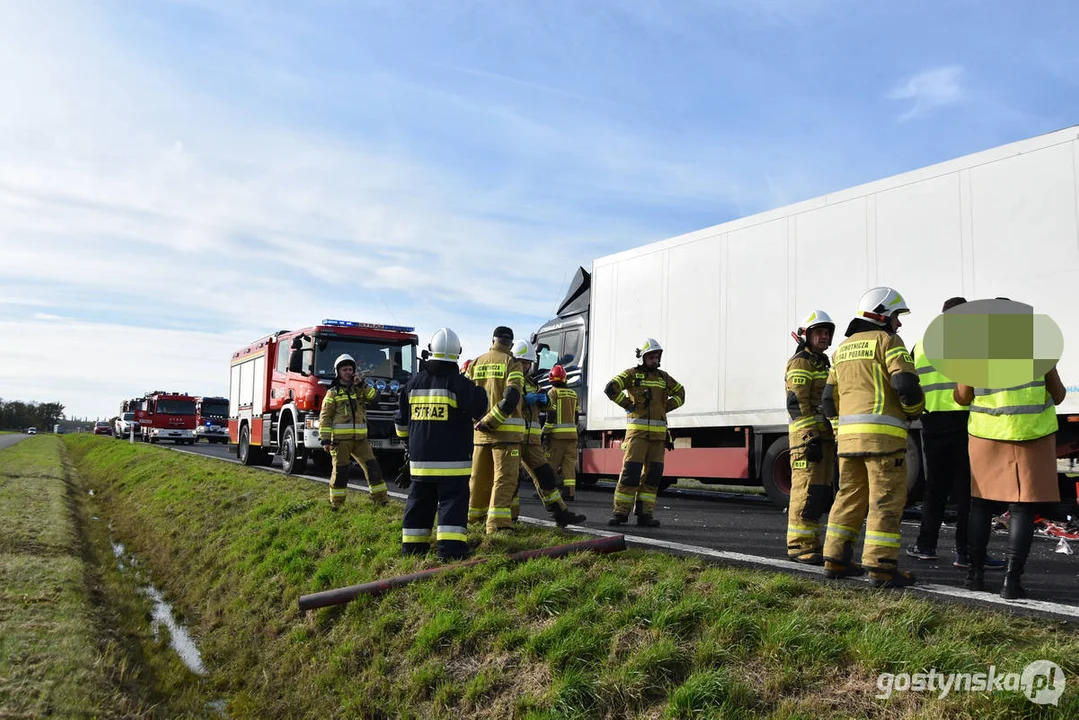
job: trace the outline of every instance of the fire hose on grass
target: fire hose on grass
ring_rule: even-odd
[[[438,574],[487,562],[491,558],[485,557],[386,579],[299,596],[299,609],[303,611],[346,603],[361,595],[376,595],[413,582],[426,579]],[[563,557],[575,552],[588,551],[606,554],[623,551],[626,547],[624,535],[614,535],[558,546],[520,552],[507,556],[512,561],[523,561],[539,557]]]

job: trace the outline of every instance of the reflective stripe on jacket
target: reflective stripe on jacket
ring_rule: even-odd
[[[834,397],[838,412],[837,447],[839,455],[877,455],[890,454],[906,449],[910,422],[907,417],[917,417],[924,410],[924,399],[911,407],[904,407],[891,382],[891,376],[901,373],[917,374],[914,364],[901,338],[882,329],[856,332],[839,345],[833,355],[828,384],[835,386]]]
[[[785,385],[787,393],[787,406],[789,421],[789,445],[792,450],[802,447],[812,439],[833,440],[833,427],[825,416],[821,405],[823,392],[829,373],[829,366],[827,356],[816,356],[808,350],[802,350],[794,355],[787,363],[785,374]]]
[[[492,429],[490,432],[475,430],[473,438],[474,444],[491,444],[513,442],[519,443],[524,439],[525,423],[522,414],[522,406],[524,402],[524,376],[521,363],[514,359],[511,353],[494,344],[488,352],[478,357],[469,366],[466,376],[486,391],[488,399],[488,410],[482,421]],[[507,387],[514,387],[521,396],[510,414],[503,413],[499,406],[503,399]]]
[[[976,388],[970,408],[968,431],[971,435],[986,439],[1013,441],[1029,441],[1055,434],[1058,429],[1058,422],[1055,405],[1046,385],[1045,376],[1030,383],[1012,388],[996,390]]]
[[[642,365],[627,369],[613,378],[604,391],[609,398],[627,410],[627,425],[626,438],[644,436],[654,439],[665,438],[667,430],[667,413],[682,406],[685,401],[685,391],[682,385],[662,369],[647,371]]]
[[[577,418],[579,405],[579,400],[576,392],[562,384],[551,386],[547,393],[549,405],[546,414],[545,434],[549,435],[554,439],[561,439],[576,440],[578,436]]]
[[[319,420],[319,433],[320,441],[331,441],[366,438],[368,434],[366,420],[366,406],[375,400],[377,393],[374,388],[361,381],[354,381],[350,387],[332,384],[322,402]]]
[[[441,361],[429,362],[426,368],[415,375],[401,390],[394,422],[397,435],[407,439],[411,475],[414,480],[437,479],[454,477],[466,479],[471,475],[471,458],[473,450],[473,424],[487,412],[487,393],[460,373],[455,364]],[[447,372],[433,372],[435,364],[448,366]]]

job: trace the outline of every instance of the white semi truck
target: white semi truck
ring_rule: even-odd
[[[900,291],[912,309],[899,333],[909,348],[917,341],[949,297],[961,295],[969,300],[1002,297],[1025,303],[1056,320],[1066,341],[1058,370],[1070,393],[1059,409],[1058,456],[1079,456],[1079,318],[1071,294],[1079,279],[1079,127],[1072,127],[593,260],[591,271],[579,269],[557,315],[532,336],[542,346],[540,370],[562,361],[582,400],[580,471],[584,483],[620,472],[625,413],[602,393],[608,379],[636,362],[634,350],[647,337],[657,338],[665,349],[662,366],[686,387],[686,404],[668,416],[675,449],[666,455],[666,481],[688,476],[709,483],[762,485],[776,504],[786,507],[790,484],[783,368],[795,349],[791,332],[812,309],[825,309],[838,324],[830,353],[841,340],[860,296],[869,288],[886,284]],[[921,478],[919,425],[915,423],[908,449],[911,499]]]

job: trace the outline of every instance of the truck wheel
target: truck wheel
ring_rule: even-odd
[[[252,447],[250,443],[250,430],[249,426],[245,425],[240,430],[238,446],[238,459],[241,464],[247,466],[251,466],[260,464],[261,456],[261,449]]]
[[[791,486],[791,479],[789,437],[784,435],[777,438],[769,447],[763,459],[761,474],[761,482],[767,493],[770,500],[781,509],[786,509],[789,505]]]
[[[285,475],[303,474],[306,466],[306,457],[297,448],[295,429],[291,424],[285,428],[281,449],[282,463]]]

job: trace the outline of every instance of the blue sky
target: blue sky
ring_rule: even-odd
[[[456,2],[360,1],[12,2],[4,2],[0,41],[0,330],[8,340],[0,356],[0,398],[65,402],[76,415],[109,416],[123,397],[165,386],[201,394],[226,394],[229,353],[263,334],[332,317],[415,325],[424,337],[443,324],[459,330],[469,355],[484,350],[492,327],[507,323],[526,336],[552,312],[575,268],[603,255],[1079,123],[1079,5],[1072,2],[858,2],[843,0]],[[63,379],[53,378],[43,361],[74,352]]]

